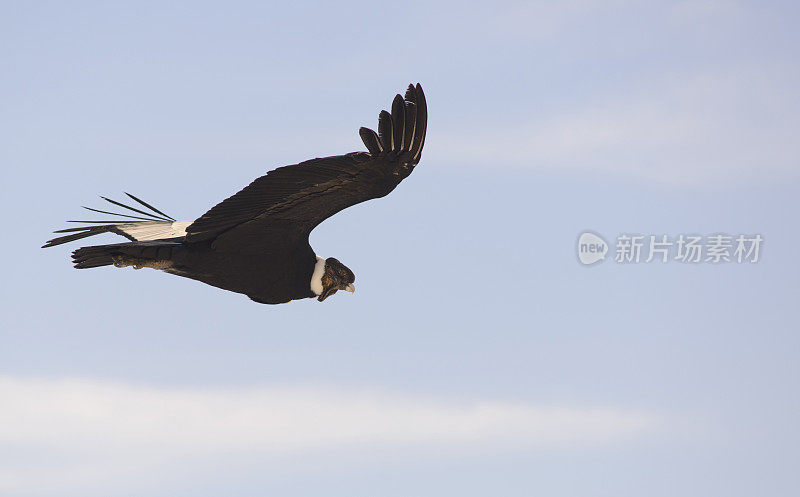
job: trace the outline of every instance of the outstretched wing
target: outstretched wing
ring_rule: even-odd
[[[185,228],[192,222],[186,221],[178,221],[144,201],[126,192],[129,198],[137,202],[142,208],[137,208],[105,197],[101,198],[117,207],[121,207],[137,215],[121,212],[114,212],[87,207],[82,207],[90,211],[109,215],[123,219],[100,221],[93,220],[83,221],[66,221],[72,223],[79,223],[89,225],[58,230],[54,233],[69,233],[49,240],[41,248],[50,247],[104,233],[114,233],[125,237],[132,241],[148,241],[177,238],[185,236]]]
[[[216,239],[217,246],[244,248],[251,244],[268,244],[277,233],[297,235],[307,237],[311,230],[323,221],[341,210],[364,201],[385,196],[413,171],[420,158],[425,139],[427,119],[426,101],[421,85],[409,85],[404,98],[398,94],[393,101],[391,113],[384,111],[379,114],[378,132],[362,127],[359,133],[369,152],[356,152],[340,156],[313,159],[294,165],[278,168],[257,179],[241,191],[217,205],[195,221],[186,229],[188,242]]]

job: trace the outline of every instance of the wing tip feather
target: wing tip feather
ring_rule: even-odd
[[[424,93],[420,83],[410,83],[407,88],[404,95],[398,94],[392,99],[391,112],[383,110],[379,113],[378,122],[378,134],[366,127],[360,128],[359,133],[370,154],[389,153],[410,154],[410,165],[416,165],[419,161],[424,144],[427,125],[427,106]]]

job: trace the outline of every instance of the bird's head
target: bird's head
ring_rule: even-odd
[[[353,283],[355,279],[354,273],[335,258],[326,258],[324,272],[321,279],[322,287],[322,292],[317,299],[321,302],[339,290],[343,290],[353,293],[355,290]]]

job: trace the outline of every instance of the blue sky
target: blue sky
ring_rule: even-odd
[[[31,2],[5,5],[0,20],[0,157],[7,179],[2,183],[4,280],[0,320],[0,496],[188,495],[475,496],[709,496],[789,495],[798,492],[798,294],[800,237],[792,219],[800,206],[800,68],[796,57],[798,6],[788,2],[645,2],[576,0],[556,3],[362,3],[138,2]],[[356,273],[356,293],[274,307],[156,271],[107,268],[78,272],[69,265],[69,248],[38,249],[65,220],[86,216],[79,207],[128,190],[180,219],[193,219],[270,168],[361,149],[357,127],[372,125],[397,91],[421,81],[429,101],[429,132],[421,165],[391,196],[346,210],[313,231],[311,243],[319,255],[337,257]],[[575,241],[587,229],[612,240],[619,234],[761,234],[765,240],[758,264],[578,264]]]

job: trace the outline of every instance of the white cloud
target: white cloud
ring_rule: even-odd
[[[509,446],[572,449],[623,441],[652,432],[659,422],[652,414],[629,409],[526,404],[491,400],[469,403],[375,392],[299,386],[277,386],[235,389],[152,387],[79,379],[29,379],[0,376],[0,397],[4,402],[0,415],[0,448],[23,448],[27,453],[58,454],[64,456],[55,463],[43,457],[33,466],[0,470],[0,493],[51,485],[76,485],[134,473],[161,460],[239,452],[277,454],[323,449],[352,451],[364,446],[478,449]]]

